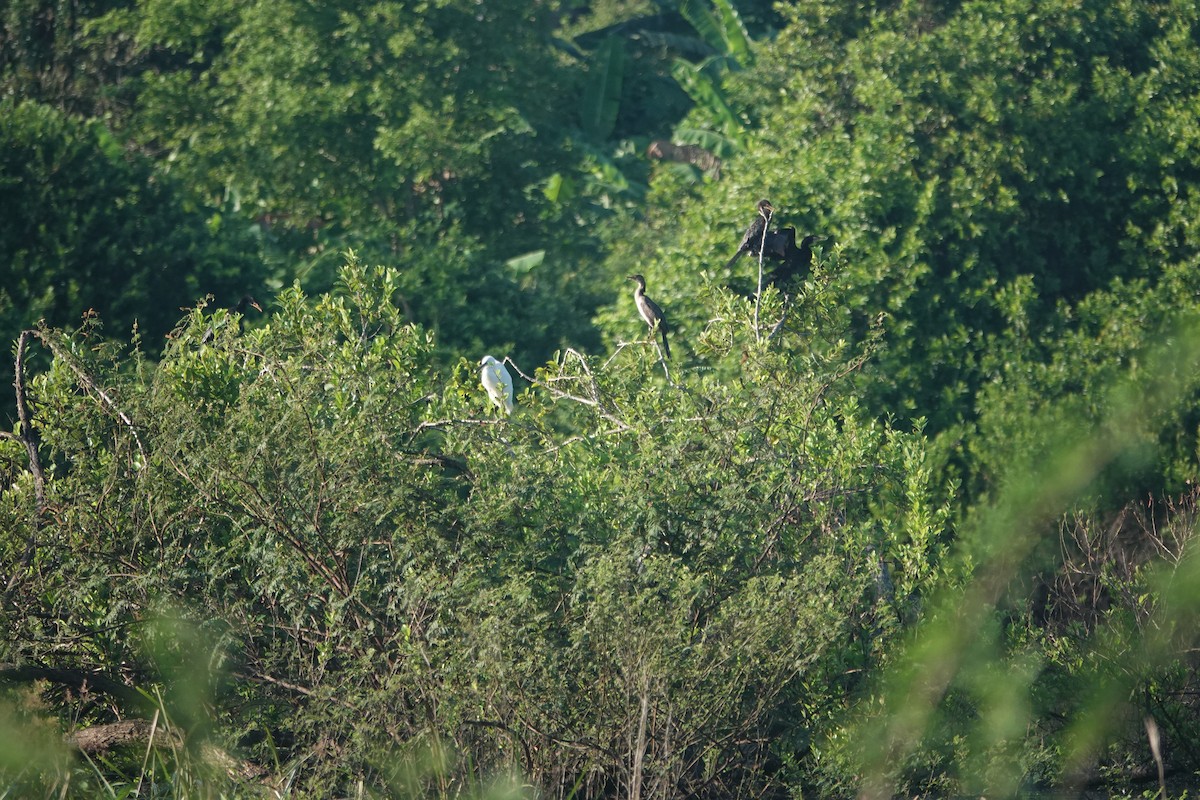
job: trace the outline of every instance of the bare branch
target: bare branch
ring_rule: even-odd
[[[40,336],[36,330],[24,330],[19,336],[16,355],[14,387],[16,391],[16,406],[21,427],[20,438],[26,448],[30,465],[30,470],[33,475],[36,501],[39,518],[45,509],[45,476],[40,461],[38,447],[40,438],[33,424],[30,412],[24,374],[25,370],[24,360],[30,336]]]
[[[539,380],[526,374],[509,358],[504,359],[519,375],[531,384],[543,388],[556,400],[567,400],[595,408],[598,414],[615,425],[622,431],[630,431],[636,429],[612,412],[605,409],[598,384],[588,366],[585,357],[572,348],[567,348],[563,354],[564,364],[566,356],[571,355],[577,360],[588,379],[587,387],[591,397],[586,397],[556,388],[555,384],[566,381],[577,383],[581,379],[564,377],[552,379],[548,382]]]
[[[38,544],[38,534],[45,521],[46,505],[45,485],[46,481],[39,454],[40,437],[32,420],[25,381],[25,355],[30,335],[37,335],[37,331],[27,330],[20,333],[16,352],[14,385],[20,430],[20,437],[7,434],[8,438],[17,439],[24,444],[29,462],[29,468],[33,477],[36,509],[36,518],[33,532],[29,535],[19,568],[12,569],[4,592],[4,600],[6,604],[18,584],[20,577],[32,563]]]
[[[772,212],[768,211],[765,216],[759,248],[758,259],[758,278],[757,289],[755,297],[754,318],[754,325],[756,341],[761,341],[761,333],[759,325],[759,315],[761,303],[761,296],[763,288],[763,262],[765,250],[765,240],[772,216]]]

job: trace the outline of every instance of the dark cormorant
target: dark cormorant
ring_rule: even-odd
[[[811,246],[814,242],[822,241],[824,237],[813,235],[806,235],[797,247],[795,229],[791,227],[768,232],[763,249],[764,256],[782,261],[771,273],[769,281],[777,285],[790,283],[794,278],[806,276],[811,267],[813,256]]]
[[[774,212],[774,208],[769,200],[764,199],[759,201],[756,207],[758,214],[745,233],[736,253],[726,264],[726,269],[730,269],[744,253],[758,255],[763,239],[764,231]]]
[[[247,309],[251,307],[262,313],[263,309],[259,303],[250,294],[244,294],[234,309],[239,315],[244,315]]]
[[[656,328],[661,336],[665,357],[670,359],[670,350],[667,338],[669,327],[663,310],[651,299],[645,296],[646,281],[641,274],[629,275],[627,279],[633,281],[637,284],[634,291],[634,299],[641,317],[649,327],[652,335]]]

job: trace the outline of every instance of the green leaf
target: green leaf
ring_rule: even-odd
[[[746,67],[752,65],[754,60],[750,47],[749,36],[736,10],[728,0],[714,0],[716,14],[706,0],[685,0],[680,5],[680,12],[707,43],[719,54],[732,56],[735,67]]]
[[[680,3],[679,9],[681,14],[710,46],[719,53],[727,52],[727,43],[720,24],[706,0],[685,0]]]
[[[753,65],[754,59],[749,36],[735,8],[730,0],[713,0],[720,15],[721,28],[726,47],[726,52],[733,56],[741,67],[748,67]]]
[[[703,108],[723,127],[730,131],[741,130],[741,124],[727,102],[721,89],[703,70],[703,65],[698,66],[677,58],[672,64],[671,73],[679,85],[697,105]]]
[[[584,88],[581,112],[582,128],[589,137],[597,141],[603,141],[611,135],[614,129],[619,108],[624,71],[624,51],[621,39],[610,35],[593,54],[590,67],[590,79]]]
[[[542,190],[545,197],[552,203],[565,203],[575,196],[575,181],[569,177],[564,177],[562,173],[554,173],[544,183]]]
[[[680,126],[675,129],[673,138],[680,144],[690,144],[702,147],[720,158],[729,157],[742,149],[742,142],[740,137],[734,137],[712,129],[689,126]]]
[[[529,272],[544,262],[546,253],[544,249],[533,251],[511,258],[505,262],[506,267],[516,272],[521,274]]]

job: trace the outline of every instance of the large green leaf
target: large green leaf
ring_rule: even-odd
[[[713,0],[720,17],[721,29],[728,53],[734,57],[741,66],[748,67],[754,63],[754,57],[751,48],[749,35],[742,22],[735,8],[730,0]]]
[[[719,54],[732,56],[736,66],[750,66],[753,62],[749,36],[736,10],[728,0],[714,0],[716,14],[707,0],[685,0],[680,5],[680,12],[705,41]]]
[[[732,135],[741,130],[741,123],[728,104],[723,93],[718,85],[704,70],[704,65],[695,65],[681,59],[676,59],[672,65],[671,73],[680,86],[697,105],[705,109],[721,128]]]
[[[743,145],[742,137],[732,136],[724,132],[690,126],[677,126],[673,133],[673,137],[677,143],[687,145],[696,145],[703,148],[719,158],[727,158],[742,149]]]
[[[546,254],[545,249],[540,249],[525,253],[509,259],[505,262],[505,266],[514,272],[520,274],[528,273],[544,262]]]
[[[624,71],[624,48],[621,40],[615,36],[609,36],[593,53],[590,65],[590,78],[584,89],[581,112],[582,128],[589,137],[596,141],[603,141],[611,135],[614,129],[619,108]]]
[[[714,14],[707,0],[684,0],[679,7],[680,12],[683,16],[709,45],[718,53],[726,53],[727,47],[721,25]]]

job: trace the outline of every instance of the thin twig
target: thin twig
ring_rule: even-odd
[[[39,448],[40,438],[34,425],[30,411],[24,374],[25,370],[24,359],[30,335],[36,335],[36,331],[25,330],[19,336],[15,360],[15,374],[14,385],[18,416],[21,426],[19,439],[24,445],[28,456],[30,472],[33,476],[36,511],[34,527],[27,540],[20,567],[11,570],[9,579],[4,591],[4,600],[7,604],[18,584],[20,578],[32,564],[38,546],[39,534],[46,517],[45,475],[40,462]]]
[[[409,440],[410,444],[417,435],[426,430],[433,429],[440,429],[455,425],[494,426],[502,424],[506,420],[496,419],[466,418],[460,418],[450,419],[445,419],[424,421],[420,423],[413,429],[412,434]]]
[[[558,389],[551,382],[541,381],[524,373],[511,359],[506,357],[504,362],[512,367],[518,374],[532,385],[544,388],[556,400],[566,400],[593,407],[599,415],[625,431],[634,430],[633,426],[618,417],[604,407],[598,385],[587,364],[585,357],[572,348],[567,348],[563,353],[563,363],[567,355],[573,356],[579,363],[583,371],[589,380],[591,398],[585,397]],[[578,378],[561,378],[560,380],[578,381]]]
[[[761,296],[763,288],[763,262],[765,247],[765,239],[767,232],[773,213],[769,211],[764,215],[764,224],[760,242],[760,246],[758,256],[758,280],[754,312],[754,325],[756,338],[756,342],[761,342],[761,332],[759,326],[759,313],[761,302]]]
[[[787,320],[791,307],[790,298],[785,294],[783,313],[778,321],[773,327],[767,338],[769,343],[782,329]]]
[[[567,447],[577,442],[589,440],[626,432],[629,428],[615,428],[607,431],[603,431],[593,434],[582,434],[570,437],[557,445],[548,448],[545,453],[554,453]]]
[[[16,391],[16,401],[18,416],[21,426],[20,437],[24,444],[29,458],[30,468],[34,481],[35,496],[39,518],[45,510],[45,477],[41,464],[38,450],[39,436],[33,424],[30,412],[24,374],[25,370],[24,360],[29,336],[40,336],[36,330],[25,330],[19,335],[15,363],[15,374],[14,387]]]
[[[604,364],[602,368],[606,369],[623,349],[637,343],[638,342],[627,342],[617,341],[617,347]]]
[[[654,335],[657,330],[657,326],[651,330],[651,341],[656,351],[660,365],[662,365],[668,384],[672,383],[671,377],[664,353],[654,336]]]

